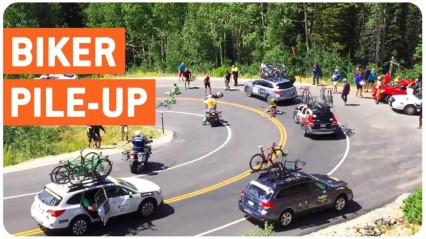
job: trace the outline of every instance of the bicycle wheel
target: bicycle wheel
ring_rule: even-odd
[[[55,176],[57,171],[62,167],[65,167],[62,165],[58,165],[60,166],[57,166],[52,170],[50,174],[51,182],[55,183],[56,182],[55,179],[56,181]]]
[[[66,184],[69,180],[68,181],[69,171],[65,165],[62,165],[57,167],[60,167],[57,169],[56,170],[54,177],[54,182],[55,182],[59,184]]]
[[[275,149],[273,152],[273,156],[275,157],[274,161],[277,162],[285,163],[286,159],[286,155],[287,156],[281,149]]]
[[[84,166],[76,166],[70,170],[68,177],[68,179],[71,184],[76,185],[80,184],[85,180],[87,179],[87,174]]]
[[[104,158],[100,160],[96,166],[96,168],[94,168],[94,172],[98,178],[103,179],[104,179],[111,173],[112,169],[112,163],[109,159],[105,158]]]
[[[285,173],[285,169],[283,165],[283,163],[279,162],[274,162],[267,170],[267,176],[269,180],[276,180],[282,177]]]
[[[249,164],[252,171],[256,172],[258,171],[264,166],[265,162],[264,156],[261,154],[255,154],[251,159]]]

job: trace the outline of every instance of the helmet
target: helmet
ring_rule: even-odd
[[[275,98],[271,98],[269,101],[270,103],[274,103],[275,102]]]
[[[219,92],[216,94],[220,97],[223,97],[225,95],[221,92]]]
[[[210,93],[207,97],[207,99],[212,99],[213,97],[212,93],[211,95]]]
[[[140,136],[141,134],[141,132],[139,131],[135,131],[135,136]]]

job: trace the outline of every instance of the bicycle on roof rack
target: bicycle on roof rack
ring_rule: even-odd
[[[261,153],[254,154],[250,160],[250,164],[249,165],[251,169],[253,172],[257,172],[262,169],[263,166],[268,164],[268,162],[272,164],[274,163],[273,160],[274,158],[278,160],[278,162],[282,162],[286,160],[287,152],[288,151],[284,152],[281,148],[281,146],[277,146],[274,142],[271,146],[264,150],[262,145],[258,146],[260,148],[261,152]],[[267,152],[266,156],[265,152]]]
[[[267,173],[267,175],[268,179],[272,181],[285,178],[287,177],[294,176],[294,173],[299,171],[303,169],[301,167],[305,165],[307,163],[298,159],[294,161],[275,162],[268,168]],[[285,165],[289,163],[293,164],[290,168]]]
[[[321,99],[324,106],[327,107],[333,107],[333,88],[327,88],[323,85],[320,90],[320,99]]]
[[[58,166],[53,169],[50,174],[51,180],[52,182],[60,184],[65,184],[69,182],[74,185],[79,184],[83,181],[90,178],[98,180],[104,179],[111,173],[112,169],[112,163],[107,156],[102,158],[102,153],[91,152],[87,154],[83,157],[82,149],[79,157],[73,160],[60,161],[61,165]]]

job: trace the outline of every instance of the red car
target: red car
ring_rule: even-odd
[[[397,85],[393,85],[391,84],[387,85],[383,84],[381,85],[382,89],[382,93],[380,95],[379,100],[384,102],[388,105],[389,100],[392,95],[405,95],[406,93],[406,89],[408,85],[416,82],[413,80],[401,80]],[[377,88],[373,87],[372,92],[372,96],[374,100],[378,99],[376,98]]]

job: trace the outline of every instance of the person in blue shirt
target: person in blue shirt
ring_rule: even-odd
[[[332,75],[333,82],[334,86],[334,89],[333,93],[336,94],[337,92],[337,85],[340,79],[340,75],[337,68],[336,70],[335,68],[335,70]]]
[[[363,97],[362,92],[362,86],[363,88],[362,81],[362,74],[359,74],[355,76],[355,81],[354,79],[356,86],[357,90],[356,92],[356,96],[359,97]]]
[[[181,79],[184,80],[183,78],[183,74],[186,68],[185,64],[184,63],[183,61],[179,66],[178,69],[179,82]]]
[[[374,67],[370,72],[370,75],[368,81],[366,83],[366,91],[364,92],[368,92],[368,91],[369,86],[372,90],[374,84],[375,78],[376,80],[376,75]]]

